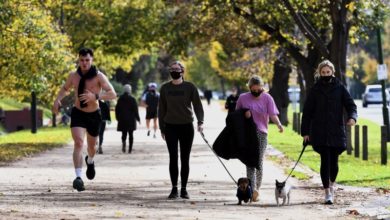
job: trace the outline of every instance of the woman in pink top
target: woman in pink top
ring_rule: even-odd
[[[255,75],[248,80],[248,85],[250,92],[248,92],[241,94],[237,101],[236,110],[241,109],[249,109],[245,113],[245,117],[248,118],[252,117],[257,127],[258,136],[260,145],[259,146],[259,155],[254,155],[259,157],[259,165],[260,169],[258,170],[254,167],[247,167],[247,176],[251,181],[252,187],[254,190],[252,201],[258,201],[258,192],[261,185],[262,179],[263,167],[262,169],[265,150],[267,145],[267,141],[268,125],[270,119],[278,126],[279,132],[283,132],[283,127],[280,122],[278,116],[279,113],[273,99],[271,95],[264,91],[263,83],[260,77]]]

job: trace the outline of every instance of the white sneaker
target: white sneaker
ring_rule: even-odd
[[[333,204],[333,195],[331,194],[327,194],[329,195],[325,195],[325,204],[329,204],[329,205]]]

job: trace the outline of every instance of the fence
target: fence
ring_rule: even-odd
[[[367,161],[369,157],[368,142],[368,126],[364,125],[362,126],[356,125],[352,127],[350,126],[346,126],[347,146],[347,154],[351,156],[354,151],[354,158],[360,158],[360,152],[362,153],[361,157],[363,161]],[[380,139],[380,152],[381,158],[380,160],[382,165],[387,165],[387,133],[386,126],[381,126]],[[301,113],[297,112],[293,112],[293,123],[292,128],[296,133],[301,134]],[[354,140],[354,142],[351,141]]]

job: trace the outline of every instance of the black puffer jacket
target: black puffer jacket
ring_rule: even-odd
[[[117,131],[132,131],[136,130],[136,121],[140,121],[137,102],[136,102],[135,98],[130,95],[126,93],[125,93],[119,97],[115,110],[115,114],[118,122]]]
[[[252,118],[247,119],[244,115],[246,110],[245,109],[241,109],[228,114],[226,121],[226,126],[217,138],[213,144],[213,148],[217,155],[225,159],[238,159],[242,162],[249,167],[255,167],[259,169],[259,140],[257,134],[257,128]]]
[[[346,110],[347,119],[352,119],[357,120],[357,108],[347,89],[343,86],[337,78],[332,78],[332,82],[328,83],[319,80],[309,92],[304,106],[302,118],[301,131],[301,136],[310,135],[310,142],[316,152],[321,153],[321,150],[326,147],[330,147],[337,148],[340,155],[346,148],[346,134],[344,112]]]

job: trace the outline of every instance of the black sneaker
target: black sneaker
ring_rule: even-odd
[[[168,195],[168,199],[177,199],[178,197],[178,191],[177,187],[173,187],[169,196]]]
[[[189,196],[187,190],[186,192],[186,188],[182,188],[181,190],[180,197],[184,199],[189,199]]]
[[[95,179],[94,178],[96,173],[95,170],[94,162],[91,164],[90,164],[87,162],[88,158],[88,156],[86,156],[85,159],[86,165],[87,163],[87,168],[86,175],[89,180]]]
[[[83,180],[79,177],[77,177],[73,182],[73,188],[77,190],[78,192],[83,191],[85,190]]]
[[[148,136],[150,136],[150,130],[148,130],[147,135]]]
[[[98,154],[103,154],[103,151],[101,146],[100,146],[97,151]]]

